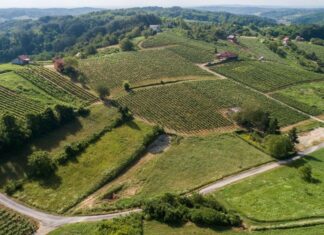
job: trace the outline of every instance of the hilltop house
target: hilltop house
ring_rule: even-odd
[[[227,51],[226,52],[218,53],[216,56],[217,59],[221,61],[225,61],[234,60],[238,59],[238,55]]]
[[[31,59],[26,55],[21,55],[19,56],[11,62],[12,64],[21,65],[26,65],[30,63]]]
[[[283,40],[283,42],[282,42],[284,46],[288,46],[289,42],[290,42],[290,38],[289,37],[285,37]]]
[[[229,35],[227,38],[228,41],[232,43],[237,43],[237,37],[234,35]]]
[[[152,31],[157,32],[161,32],[161,26],[159,25],[150,25],[149,27]]]

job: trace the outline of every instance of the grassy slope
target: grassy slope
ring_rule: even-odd
[[[232,173],[237,172],[249,167],[270,161],[272,159],[267,155],[252,147],[234,135],[213,135],[206,137],[192,137],[184,139],[178,144],[174,143],[169,150],[164,153],[153,156],[149,161],[145,161],[140,167],[127,173],[115,181],[107,190],[108,191],[120,185],[124,185],[123,189],[118,192],[116,196],[122,199],[116,202],[120,205],[130,202],[140,200],[167,192],[180,193],[193,189],[207,183],[214,181]],[[107,206],[111,205],[117,201],[111,201]]]
[[[324,192],[323,182],[324,178],[323,168],[324,150],[320,150],[304,160],[299,161],[290,166],[280,168],[270,172],[252,178],[237,184],[228,187],[216,193],[218,197],[225,201],[231,206],[249,218],[265,221],[287,220],[317,216],[324,216],[322,209],[324,205],[322,199]],[[305,183],[299,176],[297,167],[307,163],[311,165],[313,169],[313,175],[318,182],[316,183]]]
[[[110,88],[122,87],[123,81],[128,80],[132,86],[147,80],[152,80],[159,81],[159,79],[175,77],[184,77],[192,75],[200,76],[201,75],[210,76],[210,74],[202,70],[177,54],[167,50],[148,50],[150,51],[129,52],[125,52],[109,55],[105,57],[94,58],[80,61],[80,67],[85,74],[90,78],[90,85],[95,86],[102,83],[109,85]]]
[[[0,185],[2,186],[9,179],[14,178],[14,179],[23,177],[26,172],[26,166],[27,156],[34,150],[44,150],[53,153],[62,151],[65,145],[84,139],[101,130],[106,126],[110,126],[112,122],[121,116],[115,108],[108,108],[103,105],[94,105],[90,107],[91,113],[88,117],[84,118],[80,117],[77,121],[68,124],[46,135],[46,139],[42,137],[33,141],[32,143],[14,153],[6,154],[8,155],[0,160]]]
[[[295,44],[301,49],[309,53],[314,52],[323,62],[324,60],[324,46],[315,45],[307,42],[299,42]]]
[[[33,235],[37,228],[36,222],[9,209],[0,205],[0,235]]]
[[[37,87],[35,86],[31,83],[13,72],[10,72],[6,73],[0,74],[0,85],[7,88],[12,90],[18,93],[18,94],[22,94],[28,97],[44,104],[45,105],[51,105],[59,103],[63,103],[62,102],[56,99]]]
[[[305,84],[296,85],[283,90],[281,90],[273,94],[274,97],[287,103],[292,106],[308,113],[316,115],[324,113],[324,104],[323,100],[324,94],[324,81],[320,82],[317,82]]]
[[[92,189],[105,180],[105,176],[117,170],[119,166],[128,161],[132,156],[142,145],[144,139],[148,134],[152,132],[152,127],[139,122],[130,122],[108,133],[104,136],[96,143],[89,146],[76,160],[58,168],[56,175],[42,182],[31,181],[24,184],[24,188],[21,192],[17,192],[14,196],[19,199],[33,206],[50,211],[61,212],[70,206],[81,197],[88,194]]]

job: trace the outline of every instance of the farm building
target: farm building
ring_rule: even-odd
[[[290,38],[289,37],[285,37],[283,40],[283,45],[286,46],[289,44],[290,40]]]
[[[295,40],[301,42],[305,40],[303,37],[299,36],[297,36]]]
[[[161,32],[161,26],[159,25],[150,25],[149,28],[154,31],[157,32]]]
[[[229,35],[227,38],[228,41],[233,43],[237,43],[237,37],[234,35]]]
[[[26,65],[30,63],[31,59],[26,55],[21,55],[19,56],[11,62],[13,63],[11,64],[22,65]]]
[[[54,67],[56,71],[61,72],[63,71],[64,67],[64,60],[61,58],[57,57],[56,56],[53,60]]]
[[[218,53],[216,56],[218,60],[223,61],[235,60],[238,59],[238,55],[231,52],[221,52],[223,53]]]

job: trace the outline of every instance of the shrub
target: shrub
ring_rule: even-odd
[[[108,87],[102,84],[99,84],[98,86],[97,84],[96,91],[101,99],[104,99],[105,97],[110,95],[110,91]]]
[[[50,157],[48,152],[43,151],[34,152],[34,153],[28,157],[28,162],[29,176],[37,178],[42,177],[46,177],[50,176],[55,172],[56,168],[56,167],[51,157]]]
[[[131,87],[129,82],[128,81],[124,81],[123,84],[123,88],[124,86],[125,91],[130,91],[130,89]]]
[[[83,117],[85,117],[89,116],[90,112],[91,112],[90,109],[84,108],[85,107],[80,107],[78,110],[78,114]]]
[[[65,124],[69,122],[74,120],[76,117],[76,116],[72,107],[70,107],[62,105],[57,105],[55,106],[55,110],[57,113],[59,122],[61,123],[59,124]]]
[[[303,165],[305,166],[301,166],[298,170],[299,173],[301,178],[305,181],[308,182],[312,182],[313,180],[312,173],[312,169],[310,165]]]
[[[130,51],[134,50],[134,44],[127,38],[123,39],[120,43],[120,47],[122,51]]]
[[[21,190],[23,185],[22,182],[23,181],[17,180],[9,180],[5,186],[4,191],[5,189],[5,193],[9,195],[13,195],[16,191]]]
[[[265,144],[267,149],[272,156],[276,158],[282,158],[286,157],[294,150],[294,146],[292,142],[290,140],[288,136],[282,135],[270,135],[265,138]]]

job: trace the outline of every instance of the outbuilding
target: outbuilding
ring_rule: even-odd
[[[12,64],[21,65],[26,65],[30,63],[31,59],[26,55],[21,55],[19,56],[11,62]]]
[[[238,55],[231,52],[225,51],[227,52],[218,53],[216,56],[217,59],[221,61],[235,60],[238,59]]]

